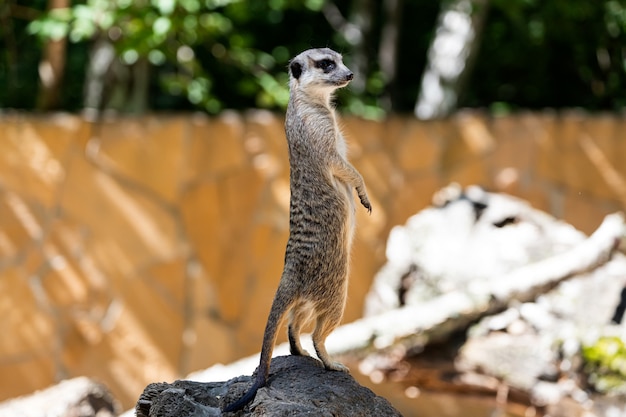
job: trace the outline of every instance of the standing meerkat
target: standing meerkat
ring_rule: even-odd
[[[285,314],[289,312],[288,335],[291,354],[309,356],[301,346],[299,337],[302,326],[311,319],[315,322],[312,338],[316,353],[326,369],[348,372],[347,368],[340,363],[332,361],[325,347],[325,339],[339,324],[343,314],[347,293],[350,253],[355,221],[355,204],[351,189],[355,188],[361,203],[370,213],[371,208],[362,176],[346,159],[346,144],[338,126],[332,100],[333,91],[347,85],[354,75],[343,63],[341,55],[328,48],[306,50],[291,60],[289,65],[290,81],[290,96],[286,116],[285,127],[289,150],[290,172],[290,234],[286,249],[284,270],[271,308],[265,330],[257,375],[251,388],[242,398],[225,408],[225,412],[239,410],[254,398],[258,389],[266,384],[277,333]]]

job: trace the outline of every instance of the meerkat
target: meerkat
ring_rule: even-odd
[[[284,268],[271,308],[265,330],[257,375],[252,386],[242,398],[225,408],[225,412],[239,410],[254,398],[258,389],[266,385],[277,331],[288,312],[288,337],[291,355],[310,355],[301,346],[299,337],[302,326],[312,319],[315,324],[312,339],[316,353],[326,369],[347,372],[347,367],[331,359],[325,348],[325,339],[339,324],[343,314],[347,293],[350,253],[355,223],[355,204],[351,189],[355,189],[362,205],[371,213],[371,206],[362,176],[346,159],[347,146],[338,125],[332,99],[334,91],[345,86],[353,79],[353,73],[344,65],[340,54],[327,48],[305,50],[289,62],[290,97],[286,114],[285,129],[288,143],[290,167],[290,233],[286,249]]]

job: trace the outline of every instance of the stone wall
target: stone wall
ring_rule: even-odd
[[[114,118],[97,124],[66,114],[38,116],[8,113],[0,117],[0,400],[33,391],[67,377],[87,375],[106,383],[127,408],[133,405],[144,386],[151,382],[175,379],[218,362],[228,362],[259,350],[265,320],[281,271],[288,230],[289,183],[286,146],[281,116],[258,111],[244,114],[226,113],[218,118],[195,115],[155,115],[133,118]],[[344,322],[359,318],[371,279],[384,261],[385,240],[390,229],[429,204],[433,192],[452,181],[512,193],[590,233],[607,213],[626,207],[626,118],[616,115],[590,115],[572,113],[530,113],[494,118],[478,113],[461,113],[446,121],[423,122],[396,115],[380,123],[348,118],[343,123],[353,162],[366,179],[373,208],[371,216],[359,208],[349,299]]]

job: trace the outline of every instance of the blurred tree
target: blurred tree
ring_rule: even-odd
[[[260,69],[275,65],[274,56],[253,49],[247,35],[233,31],[235,19],[248,19],[247,14],[254,11],[233,0],[153,0],[149,1],[113,0],[88,0],[83,4],[78,4],[63,10],[53,11],[29,25],[31,32],[47,39],[64,34],[74,43],[89,41],[91,50],[86,74],[84,108],[94,110],[111,109],[142,113],[148,106],[150,86],[150,66],[161,67],[157,81],[164,90],[174,95],[183,95],[193,104],[210,112],[218,112],[222,107],[222,103],[213,92],[215,81],[207,64],[225,64],[243,69],[247,77],[260,78],[258,84],[266,94],[264,98],[283,104],[286,91],[274,79],[266,78]],[[197,50],[202,50],[204,57],[198,58]]]
[[[200,109],[214,114],[225,108],[240,109],[254,107],[283,109],[288,99],[286,64],[290,57],[312,46],[330,46],[344,53],[346,62],[358,75],[349,89],[342,89],[338,97],[345,111],[368,117],[379,117],[388,112],[414,112],[418,95],[425,100],[429,77],[443,53],[444,11],[461,4],[487,4],[487,0],[270,0],[266,1],[238,0],[0,0],[0,108],[87,110],[97,113],[108,108],[129,113],[163,109],[182,110]],[[550,0],[489,0],[489,8],[472,6],[464,12],[481,38],[468,38],[456,63],[464,63],[458,77],[442,82],[455,91],[453,100],[448,100],[445,114],[458,106],[489,107],[500,112],[516,108],[569,107],[575,106],[593,109],[621,109],[626,103],[626,0]],[[461,26],[453,21],[446,33],[460,33]],[[433,99],[433,109],[442,106]]]
[[[350,86],[358,93],[363,93],[366,88],[366,78],[370,71],[370,58],[367,47],[371,41],[373,17],[374,13],[374,4],[372,0],[363,0],[354,3],[351,11],[349,20],[345,18],[336,4],[329,1],[325,2],[322,8],[322,12],[333,29],[343,37],[351,46],[351,58],[352,64],[351,68],[356,76]]]
[[[37,71],[41,50],[39,46],[35,44],[31,50],[23,47],[31,42],[25,30],[28,22],[36,18],[39,14],[37,9],[29,6],[33,3],[38,9],[43,10],[46,5],[45,0],[33,2],[19,2],[24,4],[17,5],[17,0],[0,1],[0,107],[35,108],[36,104],[36,96],[38,76]]]
[[[403,0],[384,0],[383,5],[385,20],[381,32],[381,36],[378,57],[381,73],[385,83],[386,88],[382,96],[381,104],[386,111],[397,110],[394,105],[396,102],[395,98],[397,94],[397,67],[398,59],[399,37],[401,26],[401,18],[403,6]]]
[[[592,110],[620,110],[626,105],[626,11],[626,0],[552,0],[548,2],[536,0],[492,0],[475,66],[470,82],[460,102],[460,106],[479,107],[490,107],[496,111],[508,111],[519,108],[570,107],[582,107]]]
[[[463,91],[472,69],[487,14],[488,0],[453,0],[444,3],[438,20],[436,31],[428,51],[428,64],[423,74],[417,102],[415,108],[415,114],[418,118],[427,119],[446,117],[456,109],[459,98]]]
[[[37,106],[38,110],[49,110],[56,109],[60,103],[59,95],[61,89],[63,76],[65,71],[65,66],[67,39],[64,33],[54,34],[45,42],[43,50],[43,55],[38,67],[39,76],[41,85]],[[70,5],[70,0],[48,0],[48,10],[53,13],[58,10],[67,9]]]

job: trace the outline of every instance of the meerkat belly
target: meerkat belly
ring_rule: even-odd
[[[350,250],[352,243],[352,239],[354,234],[356,218],[356,207],[354,199],[352,195],[352,188],[348,185],[335,178],[334,180],[337,191],[342,197],[345,207],[345,215],[344,219],[346,231],[346,235],[345,242],[348,247],[348,251]]]
[[[334,184],[307,184],[307,186],[293,192],[292,196],[291,217],[291,231],[287,249],[285,262],[306,285],[302,287],[313,288],[308,284],[318,280],[327,287],[343,285],[347,275],[352,229],[353,208],[350,199],[349,191],[344,185],[337,189]]]

